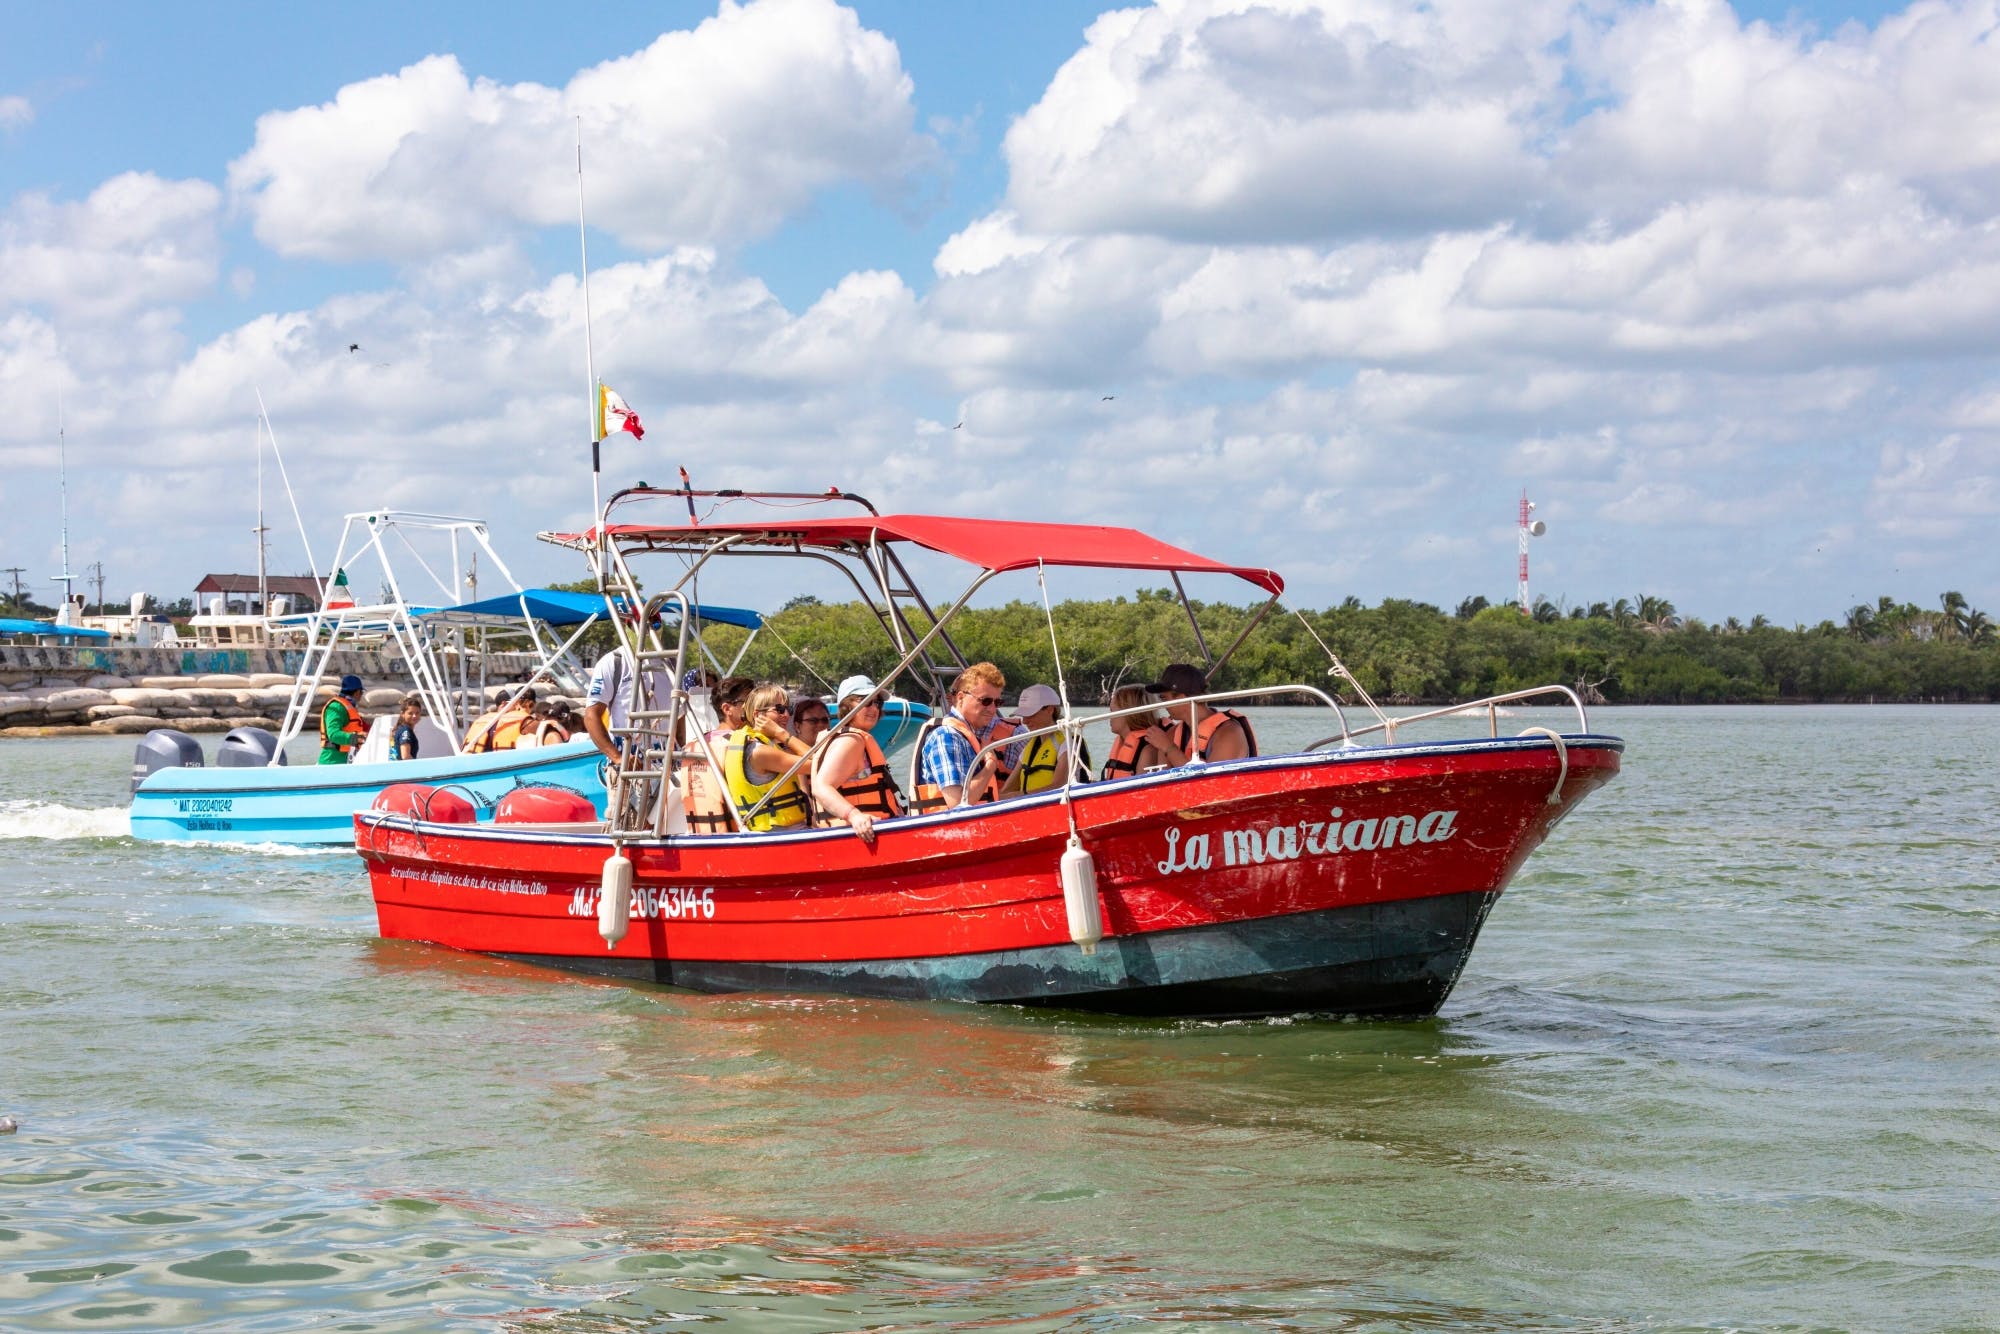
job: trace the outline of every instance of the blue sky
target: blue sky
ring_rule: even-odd
[[[575,312],[574,178],[561,127],[586,116],[597,367],[647,420],[648,440],[607,454],[614,475],[660,477],[684,463],[706,484],[852,485],[894,508],[1129,523],[1224,559],[1283,569],[1299,602],[1512,595],[1515,497],[1528,487],[1552,529],[1534,545],[1536,591],[1578,602],[1657,592],[1693,614],[1816,621],[1883,592],[1931,604],[1946,587],[2000,605],[1990,534],[2000,509],[2000,378],[1992,359],[2000,172],[2000,59],[1992,5],[1560,4],[1403,6],[1354,0],[1207,0],[1114,13],[1068,2],[1017,7],[761,0],[749,5],[597,5],[578,23],[536,5],[13,7],[0,57],[0,449],[0,565],[55,570],[54,396],[69,404],[72,565],[103,560],[112,596],[138,586],[173,598],[211,569],[248,567],[250,425],[262,390],[321,546],[346,508],[385,503],[486,515],[517,568],[540,578],[572,573],[529,535],[579,521],[589,492],[577,469],[583,374]],[[303,563],[281,530],[274,565]]]

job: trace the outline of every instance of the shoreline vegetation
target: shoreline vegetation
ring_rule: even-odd
[[[1353,598],[1334,608],[1298,613],[1275,609],[1216,677],[1217,690],[1310,683],[1347,702],[1353,691],[1329,676],[1315,634],[1332,648],[1379,704],[1442,705],[1549,683],[1569,684],[1589,704],[1840,703],[1991,702],[2000,700],[2000,635],[1987,615],[1949,591],[1934,610],[1885,598],[1853,608],[1843,621],[1780,628],[1762,616],[1713,624],[1680,614],[1664,599],[1649,597],[1569,608],[1541,599],[1532,615],[1474,596],[1452,610],[1393,597],[1372,608]],[[1107,600],[1062,602],[1053,607],[1071,700],[1100,705],[1119,684],[1149,682],[1168,662],[1203,660],[1187,616],[1169,589]],[[742,674],[818,687],[857,672],[880,679],[898,660],[874,615],[860,602],[826,603],[804,596],[772,615],[740,666]],[[1005,672],[1011,691],[1055,679],[1048,620],[1039,602],[962,611],[952,635],[969,660],[991,660]],[[1203,639],[1219,654],[1255,613],[1255,607],[1194,601]],[[707,637],[725,663],[742,643],[744,632],[715,625]]]

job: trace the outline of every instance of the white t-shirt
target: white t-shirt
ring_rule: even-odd
[[[621,647],[605,654],[598,662],[593,670],[586,696],[586,707],[603,703],[608,709],[607,727],[613,730],[629,726],[631,715],[636,707],[634,702],[638,673],[634,671],[629,651]],[[652,710],[665,710],[675,681],[672,673],[658,669],[648,669],[645,673],[649,695],[647,707]]]

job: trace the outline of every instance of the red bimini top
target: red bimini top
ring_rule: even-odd
[[[608,535],[620,545],[701,551],[726,538],[738,539],[736,544],[780,547],[850,549],[878,542],[906,541],[996,573],[1048,565],[1235,575],[1276,596],[1284,589],[1281,577],[1268,569],[1230,566],[1170,545],[1131,528],[920,515],[859,515],[703,525],[610,525]],[[575,547],[593,545],[595,530],[581,534],[542,534],[544,540]]]

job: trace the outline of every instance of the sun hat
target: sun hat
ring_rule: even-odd
[[[835,693],[835,704],[843,704],[850,698],[871,696],[875,694],[878,688],[875,682],[865,674],[855,674],[843,680]]]
[[[341,678],[339,692],[340,696],[346,696],[361,693],[365,687],[360,677],[349,673]]]
[[[1048,707],[1061,705],[1060,696],[1053,688],[1045,684],[1034,684],[1024,689],[1021,693],[1015,712],[1016,717],[1026,718]]]

